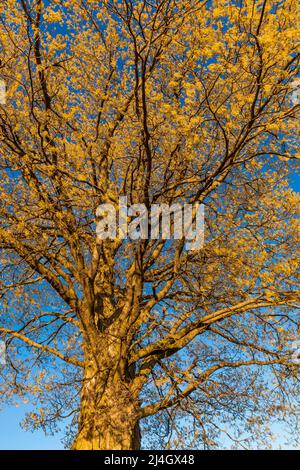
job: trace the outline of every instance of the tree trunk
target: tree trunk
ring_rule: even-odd
[[[81,427],[75,440],[72,447],[73,450],[132,450],[140,448],[140,434],[138,421],[132,415],[132,410],[124,407],[120,408],[98,410],[92,414],[89,409],[89,415]]]
[[[137,394],[133,392],[131,379],[122,360],[122,346],[118,340],[101,346],[101,352],[97,354],[98,364],[94,360],[90,360],[85,372],[81,395],[81,402],[78,433],[72,446],[72,450],[131,450],[140,448],[139,413],[139,402]]]

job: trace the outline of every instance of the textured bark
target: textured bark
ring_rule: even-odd
[[[117,395],[116,391],[121,389],[117,387],[111,390],[108,386],[105,395],[95,409],[92,403],[83,404],[81,411],[81,419],[79,431],[73,445],[73,450],[131,450],[140,448],[140,433],[136,410],[133,403],[128,402]]]
[[[132,385],[132,376],[128,371],[127,362],[123,359],[126,355],[126,347],[116,334],[106,334],[97,347],[98,352],[92,358],[89,350],[87,365],[81,393],[81,404],[78,433],[71,449],[76,450],[127,450],[140,448],[140,437],[139,424],[140,410],[138,396]]]

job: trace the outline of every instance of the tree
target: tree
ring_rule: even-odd
[[[299,237],[298,222],[299,198],[290,183],[298,159],[299,105],[293,86],[299,72],[299,14],[296,0],[238,2],[193,0],[113,1],[79,0],[68,1],[4,0],[0,8],[1,77],[7,84],[7,101],[0,108],[1,214],[0,238],[2,263],[0,332],[7,345],[7,365],[2,370],[2,391],[6,401],[16,397],[39,403],[41,408],[27,417],[27,425],[54,429],[64,416],[74,416],[72,431],[78,422],[72,449],[139,449],[142,425],[149,443],[152,416],[162,436],[159,445],[180,447],[183,433],[193,430],[184,445],[210,447],[216,445],[219,430],[246,447],[255,441],[257,428],[265,441],[269,431],[262,426],[266,416],[292,416],[297,392],[299,366],[292,356],[290,341],[297,340],[297,310],[299,303],[297,276]],[[127,196],[130,204],[197,203],[205,204],[205,244],[201,250],[187,251],[184,237],[180,240],[101,240],[96,237],[96,208],[105,202],[117,206],[119,196]],[[234,433],[235,426],[249,434],[238,439]],[[224,421],[231,421],[231,432],[223,428]]]

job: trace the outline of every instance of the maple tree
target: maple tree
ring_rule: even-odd
[[[293,419],[300,369],[291,356],[290,342],[297,338],[299,219],[299,197],[290,184],[299,156],[299,102],[292,99],[299,70],[299,9],[296,0],[273,1],[135,0],[96,1],[3,0],[0,7],[0,73],[7,86],[7,102],[0,105],[0,144],[1,200],[0,211],[1,285],[0,335],[7,343],[7,366],[0,368],[2,397],[8,402],[17,399],[41,404],[27,416],[25,426],[56,430],[63,418],[73,416],[69,438],[73,449],[135,449],[141,446],[141,428],[145,445],[169,446],[214,447],[222,432],[237,445],[249,446],[260,437],[264,446],[269,436],[267,416]],[[130,203],[203,203],[205,207],[205,244],[201,250],[186,251],[184,240],[99,240],[96,236],[96,208],[103,203],[117,204],[119,196],[126,196]],[[231,422],[230,432],[224,425]]]

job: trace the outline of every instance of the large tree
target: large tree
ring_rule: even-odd
[[[7,86],[7,101],[0,106],[0,145],[1,201],[0,207],[1,289],[0,333],[7,346],[7,366],[1,368],[3,397],[40,403],[39,407],[27,417],[27,425],[53,429],[63,417],[72,416],[73,449],[139,449],[142,429],[145,433],[144,446],[216,446],[219,431],[245,446],[254,441],[257,428],[264,442],[268,434],[262,423],[268,414],[282,420],[286,411],[292,417],[297,392],[298,366],[292,355],[290,343],[297,338],[297,308],[300,294],[297,285],[297,250],[299,246],[299,198],[290,185],[299,153],[299,104],[294,83],[299,73],[299,12],[297,0],[232,1],[176,0],[69,0],[3,0],[0,7],[0,73]],[[205,204],[205,244],[201,250],[187,251],[184,238],[180,240],[102,240],[96,237],[96,208],[105,202],[117,205],[119,196],[127,196],[130,204],[197,203]],[[240,440],[233,430],[242,428]]]

